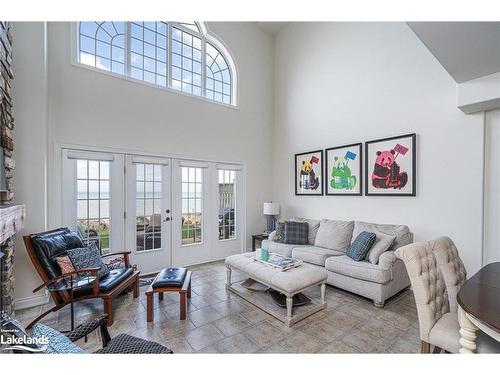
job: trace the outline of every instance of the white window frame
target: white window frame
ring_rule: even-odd
[[[168,51],[167,52],[167,87],[161,86],[130,77],[130,50],[129,46],[130,30],[130,23],[126,21],[125,28],[127,34],[125,40],[126,55],[125,62],[125,74],[123,75],[88,65],[80,63],[79,58],[79,22],[71,22],[70,37],[71,49],[70,62],[73,66],[96,72],[154,88],[212,103],[234,109],[239,109],[239,105],[238,100],[239,96],[238,71],[233,55],[227,46],[213,33],[209,31],[204,22],[195,22],[201,31],[197,33],[179,23],[171,22],[167,22],[168,29],[167,34]],[[188,93],[169,87],[171,79],[171,26],[181,29],[183,31],[202,39],[202,59],[201,63],[202,73],[202,93],[200,96]],[[206,98],[205,94],[206,86],[205,60],[206,62],[205,49],[206,42],[213,44],[215,48],[219,50],[224,57],[228,66],[231,79],[231,103],[225,103]]]

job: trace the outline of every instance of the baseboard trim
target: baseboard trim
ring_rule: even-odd
[[[19,310],[38,306],[48,303],[50,299],[50,296],[46,294],[42,294],[44,295],[37,295],[18,299],[14,300],[14,302],[15,310]]]

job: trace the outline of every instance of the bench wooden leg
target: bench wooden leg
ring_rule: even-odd
[[[153,320],[154,313],[153,304],[153,294],[151,293],[147,294],[146,293],[147,303],[147,322],[152,322]]]
[[[190,279],[187,291],[187,298],[190,299],[191,297],[191,281]]]
[[[180,320],[186,320],[186,293],[185,291],[181,291],[180,293],[179,291],[180,301]]]
[[[107,324],[108,327],[112,325],[113,323],[113,314],[112,299],[106,298],[103,299],[104,309],[104,313],[108,315]]]

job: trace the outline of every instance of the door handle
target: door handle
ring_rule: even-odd
[[[166,217],[164,221],[168,221],[167,222],[171,220],[171,218],[170,217]]]

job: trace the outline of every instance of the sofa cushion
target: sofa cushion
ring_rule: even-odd
[[[391,268],[386,268],[380,265],[374,265],[366,261],[355,261],[346,255],[342,255],[328,258],[325,263],[325,267],[329,271],[350,277],[380,284],[385,284],[391,281]]]
[[[341,221],[322,219],[316,237],[314,245],[332,250],[346,252],[350,244],[353,233],[354,221]]]
[[[304,245],[308,244],[308,232],[309,228],[308,224],[304,222],[300,222],[286,221],[285,224],[285,236],[284,243],[289,244],[293,244]]]
[[[304,246],[302,247],[297,247],[292,250],[292,257],[299,259],[311,264],[319,265],[324,267],[326,259],[333,256],[337,256],[344,255],[344,253],[339,251],[331,250],[325,248],[313,246]]]
[[[378,264],[380,256],[385,252],[389,250],[394,242],[396,237],[388,235],[379,232],[375,233],[376,237],[374,242],[371,248],[368,253],[366,258],[370,263],[374,264]]]
[[[400,247],[412,243],[412,235],[407,225],[402,225],[378,224],[358,221],[354,221],[354,225],[353,238],[356,238],[362,231],[366,231],[370,232],[379,233],[396,236],[396,238],[394,242],[390,248],[390,250],[395,250]]]
[[[375,233],[363,231],[354,240],[349,248],[345,254],[355,261],[359,261],[364,260],[373,245],[375,241],[376,237]]]
[[[300,245],[288,244],[270,241],[269,240],[265,240],[263,241],[262,242],[262,247],[267,249],[269,252],[276,253],[283,256],[287,257],[291,257],[292,255],[292,250],[295,248],[300,247],[305,245]]]
[[[314,245],[317,232],[319,228],[320,222],[319,220],[302,218],[298,217],[294,217],[288,220],[291,221],[304,222],[308,223],[309,229],[309,241],[308,241],[310,245]]]

